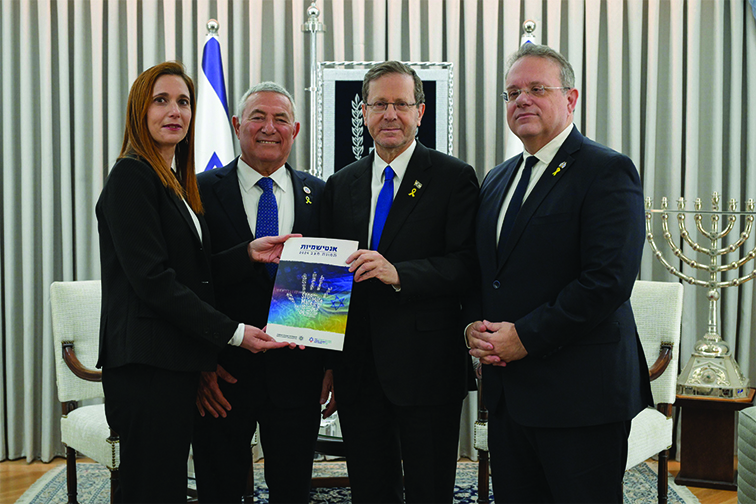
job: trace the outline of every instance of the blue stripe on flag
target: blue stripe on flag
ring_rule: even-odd
[[[222,68],[220,45],[218,41],[215,37],[210,37],[205,44],[203,52],[202,68],[208,80],[215,91],[224,107],[227,117],[229,113],[225,88],[225,83]]]
[[[208,171],[213,169],[222,167],[224,166],[220,159],[219,158],[216,152],[213,152],[213,153],[209,161],[204,170],[204,171]]]

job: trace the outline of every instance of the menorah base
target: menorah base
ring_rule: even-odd
[[[737,363],[731,355],[715,356],[706,356],[694,353],[678,378],[677,385],[677,395],[715,397],[727,399],[742,399],[748,397],[749,389],[749,380],[742,373]]]

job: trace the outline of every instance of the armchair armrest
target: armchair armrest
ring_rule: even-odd
[[[61,343],[62,347],[63,358],[68,367],[73,373],[76,376],[87,381],[91,381],[98,382],[102,381],[102,372],[97,370],[93,370],[86,367],[79,360],[74,350],[74,342],[69,341],[65,341]]]
[[[660,350],[658,358],[650,368],[649,373],[650,380],[652,381],[659,377],[667,369],[672,357],[673,344],[668,342],[662,342],[660,346]]]

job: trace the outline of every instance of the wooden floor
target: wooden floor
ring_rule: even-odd
[[[65,458],[57,458],[49,463],[43,463],[39,461],[35,461],[28,465],[24,459],[20,460],[0,462],[0,504],[13,504],[36,480],[53,467],[57,465],[65,464]]]
[[[12,504],[42,475],[56,465],[65,464],[65,458],[56,458],[50,463],[43,463],[38,461],[28,464],[23,460],[0,462],[0,504]],[[701,504],[737,504],[737,492],[708,489],[704,488],[688,487],[695,496],[700,500]],[[679,470],[679,462],[670,461],[670,473],[676,475]],[[92,461],[83,458],[82,462]]]

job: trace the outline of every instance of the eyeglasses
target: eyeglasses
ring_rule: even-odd
[[[396,112],[405,112],[409,111],[411,107],[414,107],[418,103],[407,103],[402,101],[393,103],[381,101],[377,101],[371,104],[366,103],[365,105],[371,109],[376,112],[386,112],[389,106],[389,105],[393,105]]]
[[[541,97],[545,95],[547,90],[551,90],[556,89],[567,90],[572,88],[568,87],[551,87],[540,85],[534,86],[528,89],[515,89],[508,91],[504,91],[501,95],[505,102],[515,101],[522,93],[525,93],[535,97]]]

